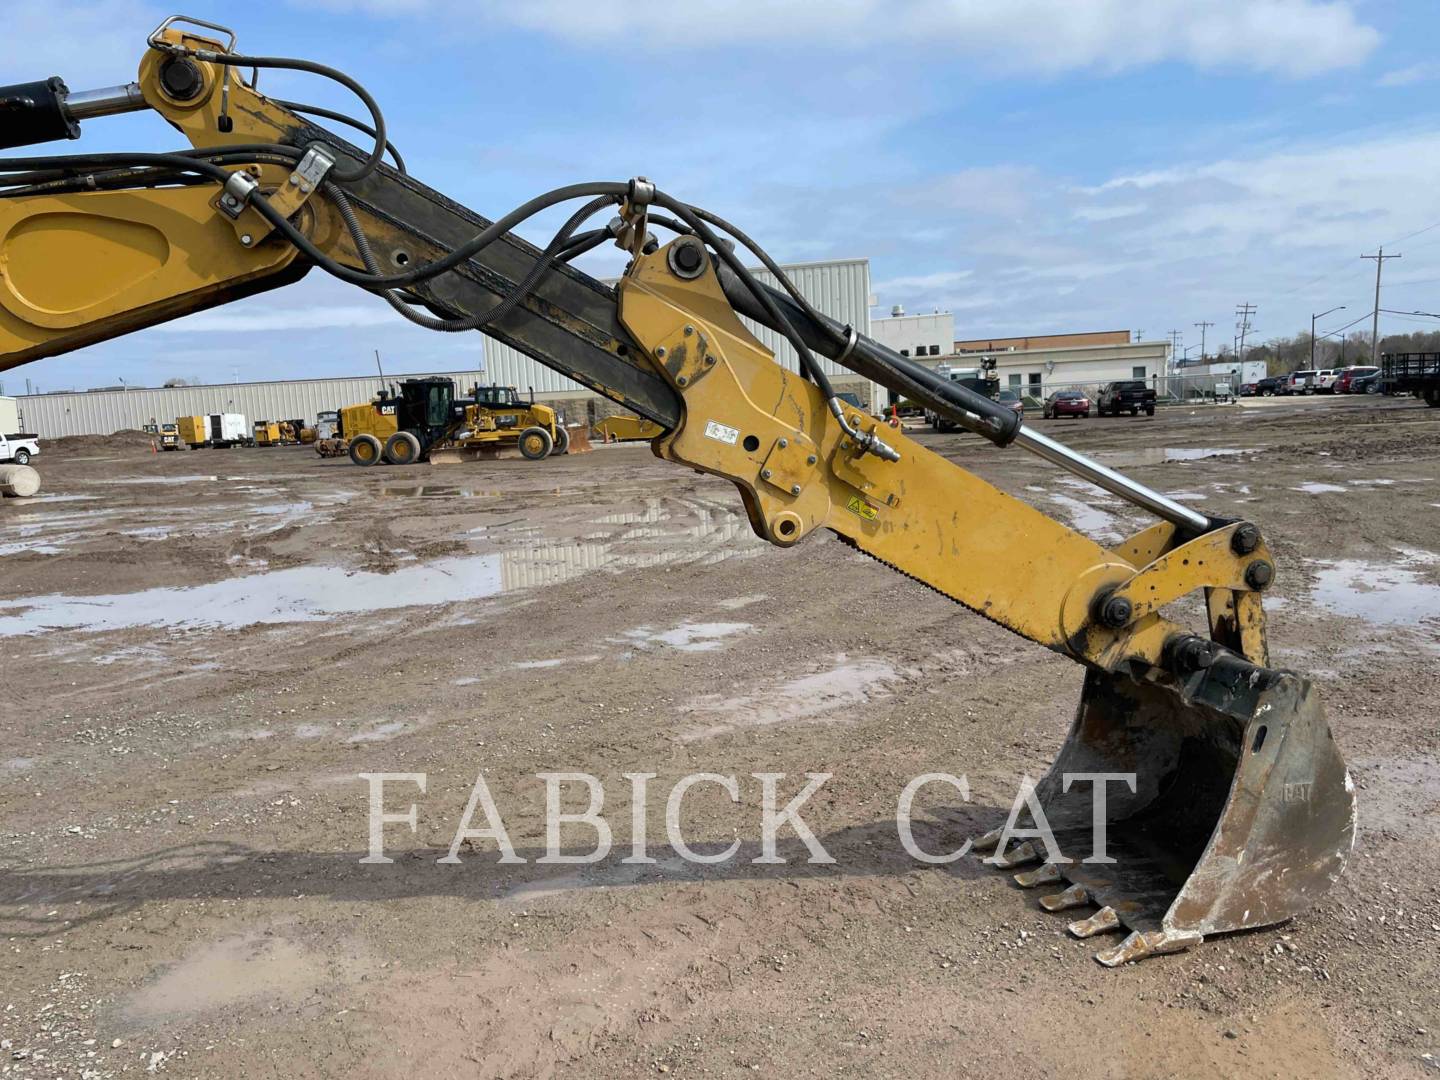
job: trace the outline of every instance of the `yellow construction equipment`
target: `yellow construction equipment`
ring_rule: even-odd
[[[340,437],[347,441],[346,451],[356,465],[385,463],[401,465],[426,460],[441,464],[499,456],[504,450],[515,450],[530,461],[568,452],[570,433],[558,423],[554,409],[521,399],[513,387],[474,387],[470,399],[456,399],[453,380],[443,378],[406,379],[393,391],[382,391],[371,403],[339,409]]]
[[[604,418],[594,426],[595,435],[606,442],[643,441],[651,441],[664,433],[664,429],[654,421],[634,416],[617,415]]]
[[[179,441],[192,449],[197,449],[207,444],[209,440],[208,427],[208,416],[185,416],[176,418],[176,427]]]
[[[570,185],[539,197],[490,224],[384,162],[383,116],[370,101],[375,144],[358,150],[257,91],[251,70],[294,62],[236,53],[233,33],[174,18],[150,35],[136,84],[68,97],[59,80],[0,89],[10,107],[0,131],[10,146],[67,137],[88,117],[151,109],[202,153],[33,157],[0,163],[0,370],[291,282],[313,267],[382,295],[408,319],[441,331],[483,329],[660,428],[658,457],[733,481],[755,533],[788,549],[819,529],[1085,668],[1085,685],[1067,740],[1021,821],[1035,836],[1012,848],[1010,831],[982,838],[1000,867],[1038,861],[1021,884],[1069,883],[1041,903],[1051,911],[1088,903],[1099,911],[1070,927],[1079,936],[1126,927],[1130,936],[1097,956],[1107,966],[1186,948],[1213,934],[1277,924],[1306,910],[1333,884],[1349,858],[1355,828],[1353,787],[1311,681],[1269,665],[1263,598],[1275,576],[1275,557],[1256,523],[1203,514],[1080,455],[1026,426],[1014,411],[821,315],[745,234],[641,178]],[[1156,522],[1115,545],[1100,545],[841,400],[817,353],[999,446],[1018,446],[1154,515]],[[388,437],[345,423],[351,449],[410,461],[463,428],[465,406],[432,385],[414,388]],[[542,209],[587,198],[542,253],[508,232]],[[615,289],[578,272],[567,260],[613,238],[630,263]],[[743,324],[742,315],[775,331],[793,347],[805,378],[783,368]],[[734,244],[748,247],[782,287],[770,289],[751,274]],[[887,612],[849,603],[844,616],[860,625]],[[588,215],[619,212],[610,227],[579,231]],[[1181,621],[1190,595],[1204,599],[1196,628]],[[1107,829],[1105,858],[1091,858],[1097,821]]]
[[[282,444],[281,424],[273,421],[255,421],[254,426],[254,444],[258,447],[277,446]]]
[[[556,411],[548,406],[524,400],[513,387],[477,386],[472,388],[471,399],[455,403],[460,410],[460,418],[449,433],[429,452],[429,459],[435,463],[450,463],[502,456],[508,451],[516,451],[528,460],[540,460],[553,454],[566,454],[570,448],[570,432],[559,423]]]

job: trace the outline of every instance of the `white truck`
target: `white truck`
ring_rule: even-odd
[[[31,458],[40,454],[39,438],[36,434],[18,433],[14,434],[0,434],[0,463],[28,464]]]

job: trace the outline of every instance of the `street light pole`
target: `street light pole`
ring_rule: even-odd
[[[1312,314],[1312,328],[1310,338],[1310,370],[1315,370],[1315,346],[1316,342],[1315,327],[1318,319],[1339,310],[1345,310],[1345,305],[1340,306],[1318,314]]]

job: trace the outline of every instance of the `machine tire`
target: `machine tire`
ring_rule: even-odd
[[[422,455],[422,447],[418,438],[412,431],[398,431],[390,436],[384,446],[383,455],[386,462],[393,465],[411,465],[419,461]]]
[[[1153,417],[1155,414],[1155,408],[1152,406],[1150,406],[1145,409],[1145,414],[1149,417]]]
[[[1424,391],[1424,399],[1427,406],[1434,408],[1440,408],[1440,390],[1431,388]],[[17,454],[17,462],[20,461]]]
[[[550,454],[554,445],[553,441],[548,431],[540,427],[531,427],[521,431],[518,440],[518,447],[523,457],[531,461],[542,460]]]
[[[25,448],[19,448],[14,452],[12,460],[14,464],[22,466],[28,465],[30,459],[30,453]]]
[[[368,434],[361,434],[350,441],[348,455],[353,464],[366,467],[378,464],[383,461],[383,447],[376,436]]]
[[[559,456],[568,453],[570,442],[570,437],[567,430],[561,425],[556,425],[556,436],[551,453],[555,456]]]

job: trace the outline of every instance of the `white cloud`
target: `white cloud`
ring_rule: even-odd
[[[1434,80],[1440,77],[1440,64],[1429,62],[1422,62],[1389,72],[1379,78],[1375,84],[1382,87],[1401,87]]]
[[[1123,174],[1082,189],[1065,177],[1032,169],[1024,173],[1025,216],[1015,217],[1010,206],[975,203],[953,213],[937,212],[930,193],[946,186],[932,179],[912,189],[863,187],[832,193],[835,202],[866,204],[887,227],[885,233],[851,237],[848,251],[872,255],[882,306],[899,303],[912,310],[947,309],[955,312],[960,336],[1117,326],[1185,325],[1203,317],[1226,325],[1236,302],[1249,299],[1261,306],[1256,326],[1267,334],[1289,333],[1308,325],[1308,312],[1344,303],[1357,313],[1368,310],[1375,269],[1357,256],[1440,220],[1440,198],[1422,180],[1440,170],[1440,130],[1408,130],[1257,147],[1220,161],[1197,161],[1143,173]],[[1391,288],[1404,289],[1407,278],[1432,283],[1440,272],[1440,248],[1423,237],[1406,246],[1405,274],[1396,273]],[[915,252],[885,246],[885,238],[940,225],[946,234]],[[1403,299],[1418,301],[1432,285],[1416,285]]]
[[[1079,220],[1098,222],[1113,220],[1137,215],[1143,213],[1146,208],[1143,204],[1126,204],[1107,206],[1084,206],[1077,208],[1072,215]]]
[[[449,9],[470,19],[508,25],[590,44],[620,42],[627,51],[694,45],[821,46],[857,51],[903,46],[940,51],[998,69],[1051,72],[1082,69],[1113,71],[1173,60],[1203,68],[1242,68],[1305,76],[1362,62],[1380,41],[1378,31],[1358,20],[1350,0],[1034,0],[835,0],[822,4],[804,0],[499,0],[481,5],[444,0],[325,0],[325,6],[398,16]]]

